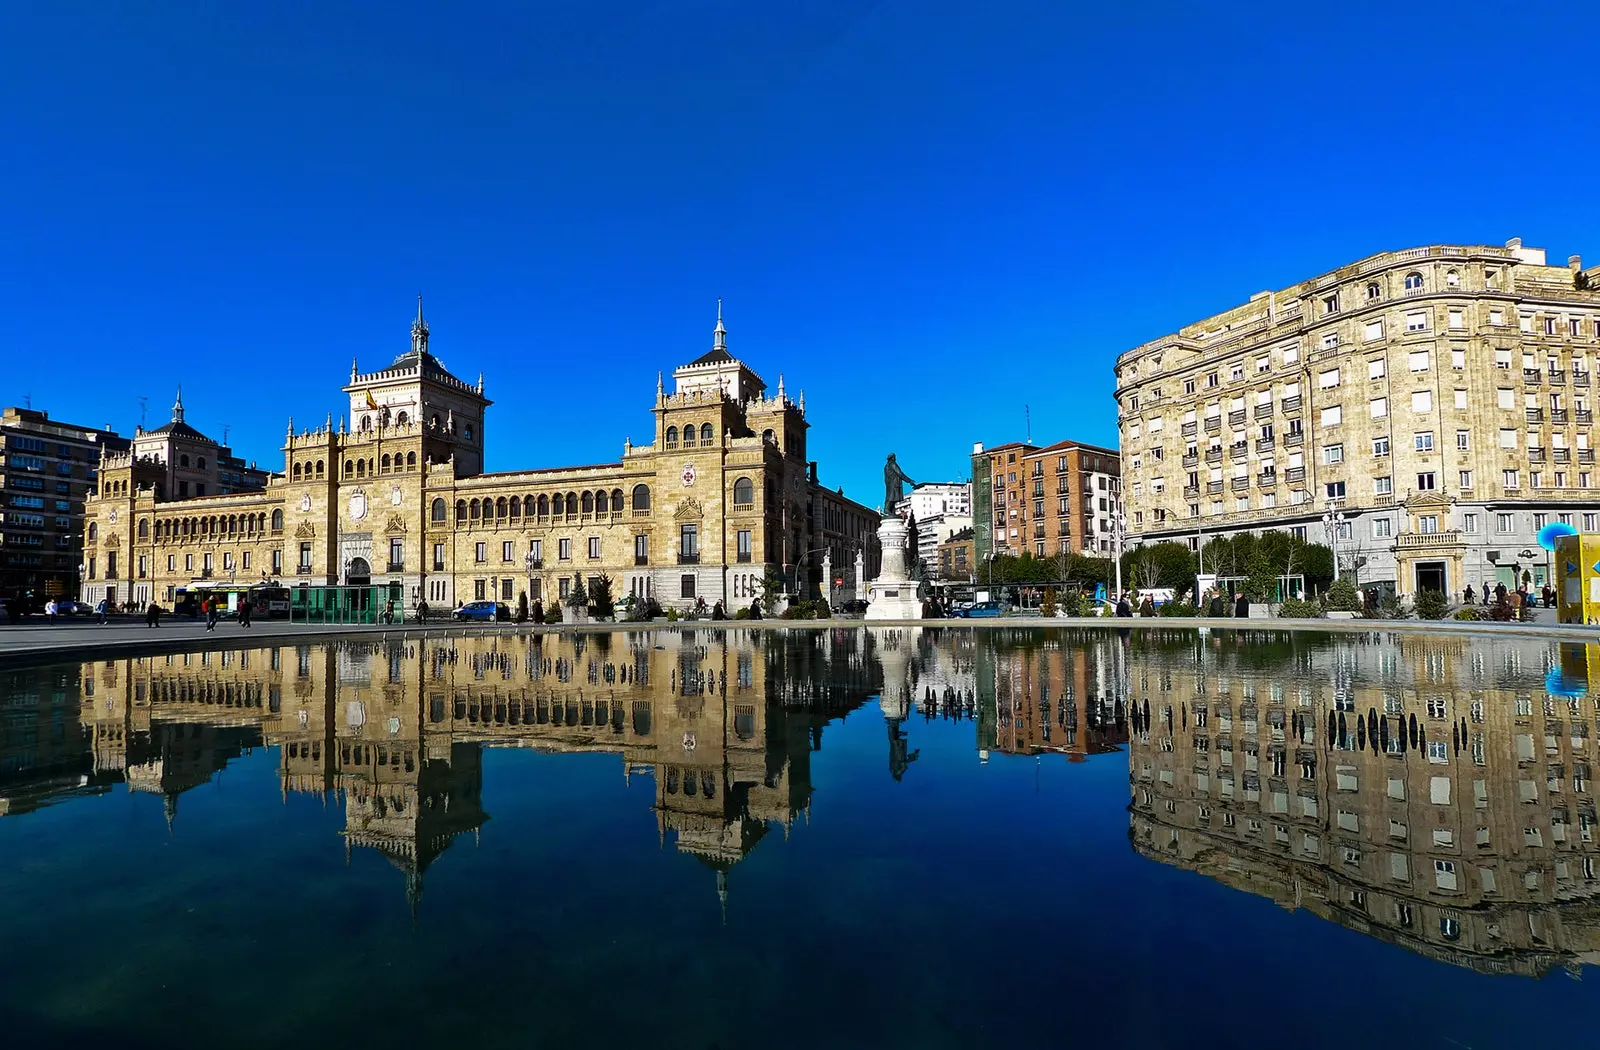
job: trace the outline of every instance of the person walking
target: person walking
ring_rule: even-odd
[[[100,625],[104,625],[107,623],[108,611],[108,601],[103,597],[97,604],[96,609],[98,616]]]
[[[251,619],[252,613],[250,601],[246,598],[239,603],[238,610],[238,617],[241,628],[249,628],[251,625]]]
[[[149,603],[146,612],[146,622],[147,628],[159,627],[160,607],[153,601]]]
[[[1248,618],[1250,602],[1241,591],[1235,594],[1235,601],[1234,616],[1240,618]]]
[[[1474,604],[1475,593],[1472,585],[1468,584],[1464,593],[1464,601],[1466,605],[1470,605]]]
[[[58,610],[57,600],[53,599],[48,600],[45,606],[45,613],[49,624],[54,625],[56,621]]]
[[[213,598],[208,600],[204,603],[206,615],[206,632],[211,633],[214,629],[219,617],[217,600]]]
[[[1226,617],[1226,606],[1222,596],[1219,591],[1212,590],[1208,610],[1208,615],[1215,618],[1222,618]]]

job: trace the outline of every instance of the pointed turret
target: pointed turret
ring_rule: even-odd
[[[184,408],[181,393],[181,384],[177,389],[175,401],[172,408],[172,422],[177,423],[184,423]]]
[[[425,352],[427,348],[429,333],[428,326],[423,314],[423,299],[420,293],[417,298],[417,314],[411,329],[411,349],[415,352]]]
[[[726,331],[723,320],[722,309],[722,301],[720,297],[717,302],[717,321],[714,330],[714,343],[713,350],[721,350],[726,351]]]
[[[352,368],[350,377],[352,382],[354,382],[359,374],[357,358],[353,356],[352,361]]]

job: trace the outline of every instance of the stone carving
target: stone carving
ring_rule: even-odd
[[[673,518],[678,521],[695,520],[703,518],[703,507],[699,500],[692,497],[686,497],[678,503]]]
[[[306,539],[314,537],[315,533],[315,528],[313,524],[309,522],[304,522],[296,530],[295,535],[297,539]]]
[[[402,515],[398,514],[391,514],[388,519],[386,527],[386,533],[404,533],[407,529],[406,523]]]
[[[120,539],[117,533],[110,533],[105,540],[105,546],[110,549],[117,549],[120,545]]]

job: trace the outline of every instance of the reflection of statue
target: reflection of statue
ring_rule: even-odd
[[[901,719],[887,719],[889,744],[889,768],[893,779],[897,782],[901,781],[910,764],[920,756],[920,750],[909,752],[909,742],[901,727]]]
[[[896,513],[895,508],[903,498],[905,485],[915,486],[915,482],[898,466],[894,453],[889,453],[884,469],[885,497],[882,512],[885,516],[892,516]]]

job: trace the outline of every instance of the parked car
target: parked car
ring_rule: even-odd
[[[510,609],[507,604],[488,600],[479,600],[464,604],[453,612],[453,618],[461,622],[474,621],[488,622],[499,621],[510,621]]]
[[[58,602],[58,615],[67,616],[86,616],[94,614],[94,608],[86,603],[74,600],[63,600]]]
[[[987,601],[973,604],[962,609],[955,611],[954,615],[963,618],[986,618],[1003,616],[1006,611],[1005,603],[998,601]]]
[[[866,600],[857,598],[846,601],[836,606],[834,611],[840,615],[850,615],[859,616],[864,615],[870,603]]]

